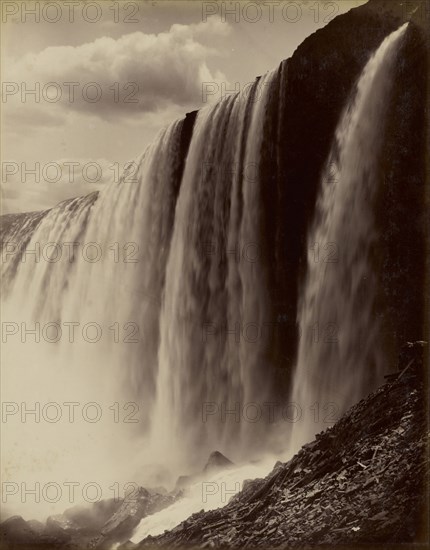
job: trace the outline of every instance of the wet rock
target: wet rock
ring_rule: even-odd
[[[139,487],[137,491],[133,491],[125,497],[119,508],[108,520],[102,527],[100,535],[90,542],[90,548],[101,550],[109,549],[115,543],[126,543],[130,538],[134,530],[142,519],[148,515],[153,514],[172,504],[178,497],[178,495],[164,495]]]
[[[99,532],[108,519],[119,509],[122,503],[122,499],[105,499],[86,506],[79,505],[68,509],[64,512],[63,516],[77,525],[83,530],[90,531]]]
[[[232,462],[219,451],[215,451],[211,453],[202,473],[208,474],[206,473],[213,473],[220,470],[234,466],[233,462]]]
[[[27,523],[28,527],[36,534],[38,535],[42,535],[44,533],[45,529],[45,524],[37,520],[29,520]]]
[[[36,533],[32,530],[26,521],[20,516],[12,516],[3,522],[0,526],[0,537],[1,547],[6,549],[27,545],[37,537]]]

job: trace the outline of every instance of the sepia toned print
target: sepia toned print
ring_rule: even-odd
[[[429,545],[428,437],[429,233],[428,99],[430,12],[427,0],[259,0],[13,1],[1,2],[2,50],[1,87],[2,136],[0,238],[1,270],[1,494],[0,547],[8,549],[126,550],[162,548],[219,549],[322,547],[423,548]]]

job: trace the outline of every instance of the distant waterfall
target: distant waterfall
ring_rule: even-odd
[[[13,285],[15,276],[18,269],[25,256],[25,249],[35,230],[45,216],[50,211],[43,211],[39,212],[31,212],[19,215],[15,214],[4,215],[2,218],[2,237],[0,247],[2,254],[2,263],[0,268],[1,278],[2,293],[7,293]],[[77,199],[78,202],[83,199]],[[72,202],[76,202],[75,198]]]
[[[293,447],[308,440],[319,430],[326,427],[348,407],[382,381],[382,374],[387,371],[376,309],[377,277],[371,258],[378,244],[374,221],[374,199],[383,177],[379,170],[386,108],[392,84],[392,75],[397,53],[407,27],[407,23],[386,38],[368,62],[359,78],[354,95],[345,110],[337,127],[334,142],[325,168],[314,227],[308,240],[308,272],[299,313],[301,337],[291,400],[309,408],[317,402],[321,417],[294,425]]]
[[[112,365],[121,362],[122,379],[126,380],[129,387],[139,389],[134,396],[147,403],[153,397],[156,355],[158,346],[158,319],[178,184],[175,180],[179,156],[179,143],[182,120],[162,131],[137,162],[131,164],[119,183],[113,183],[96,198],[95,194],[62,203],[48,212],[27,244],[25,258],[21,261],[5,303],[6,310],[15,315],[14,307],[27,313],[29,321],[50,322],[59,321],[101,324],[104,332],[121,341],[105,346],[99,341],[95,347],[98,355],[107,354]],[[108,327],[119,322],[118,339]],[[51,247],[49,243],[59,243],[61,250]],[[11,268],[7,263],[4,267],[6,275]],[[94,360],[102,364],[104,360],[99,357]],[[126,322],[131,324],[124,329]],[[30,252],[36,250],[37,255]]]
[[[154,396],[159,336],[159,312],[180,177],[182,120],[162,131],[137,162],[130,166],[118,183],[114,182],[100,193],[63,202],[48,212],[40,221],[29,240],[25,227],[33,217],[7,235],[9,255],[4,254],[3,277],[7,287],[2,306],[2,321],[17,331],[3,344],[2,391],[4,400],[27,404],[29,409],[52,402],[61,405],[62,417],[58,423],[28,421],[22,424],[17,416],[2,426],[6,448],[2,460],[4,479],[40,482],[74,480],[84,483],[97,477],[97,483],[105,483],[105,497],[113,496],[107,488],[115,482],[140,480],[142,440],[148,430],[148,419]],[[82,420],[82,405],[96,402],[102,413],[101,420],[93,423]],[[78,402],[75,421],[69,423],[64,402]],[[23,243],[19,256],[12,254],[12,247]],[[117,465],[126,461],[128,466],[119,473]],[[36,512],[41,515],[48,504],[44,503]],[[56,507],[65,508],[63,502]]]

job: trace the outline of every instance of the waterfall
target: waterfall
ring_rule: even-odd
[[[337,127],[334,142],[325,167],[315,221],[308,240],[308,272],[298,316],[301,336],[291,400],[303,407],[315,407],[319,417],[314,414],[295,425],[292,438],[294,447],[311,439],[317,431],[338,419],[341,413],[381,382],[387,367],[384,363],[384,350],[377,313],[377,289],[378,281],[374,259],[377,254],[378,238],[374,222],[374,200],[383,177],[379,170],[381,150],[384,137],[384,124],[396,56],[406,29],[406,23],[386,38],[367,63]]]
[[[259,163],[268,103],[277,72],[273,71],[255,82],[247,94],[239,93],[200,111],[196,122],[176,210],[175,225],[166,273],[166,284],[160,324],[161,337],[158,359],[157,400],[153,416],[153,440],[157,456],[164,457],[174,450],[176,462],[201,464],[211,449],[218,448],[238,459],[250,454],[253,446],[261,447],[262,423],[253,424],[243,417],[243,408],[252,401],[262,404],[270,392],[270,383],[265,360],[266,335],[262,329],[264,324],[270,321],[268,307],[269,299],[263,264],[255,260],[261,247],[259,227],[261,213]]]
[[[43,419],[36,423],[34,417],[21,422],[19,413],[2,426],[6,449],[2,461],[3,479],[32,483],[76,481],[82,484],[92,480],[104,486],[104,498],[112,497],[112,483],[141,481],[140,449],[148,427],[149,413],[154,397],[161,297],[180,176],[182,120],[162,131],[137,162],[129,166],[118,183],[113,182],[100,193],[63,202],[46,213],[37,223],[29,240],[25,228],[27,221],[6,236],[2,279],[8,282],[2,305],[2,321],[17,330],[3,344],[2,387],[3,401],[23,403],[30,409],[50,403],[57,403],[63,416],[57,424]],[[83,405],[96,402],[102,413],[100,421],[92,423],[82,418]],[[63,405],[69,402],[77,402],[74,421],[69,423],[69,409]],[[45,501],[36,508],[39,518],[51,510]],[[57,511],[65,508],[68,504],[62,500],[56,506]],[[120,473],[119,463],[128,463]],[[21,245],[14,255],[13,246]],[[91,418],[97,408],[92,405]],[[20,505],[22,509],[35,503]]]
[[[9,479],[33,479],[31,460],[44,463],[35,480],[91,479],[95,472],[107,483],[118,480],[118,463],[128,461],[120,476],[143,483],[173,483],[178,475],[203,466],[211,451],[218,449],[239,461],[262,455],[270,446],[270,431],[261,418],[263,403],[271,394],[270,366],[267,353],[269,332],[264,327],[270,320],[270,303],[265,264],[261,261],[261,200],[260,159],[269,105],[280,98],[279,69],[256,80],[247,92],[237,93],[199,111],[185,163],[183,168],[182,120],[165,129],[120,179],[98,193],[65,201],[37,218],[26,220],[6,234],[2,272],[6,290],[2,305],[3,321],[16,328],[5,343],[3,392],[8,401],[35,403],[95,402],[102,407],[103,419],[97,424],[6,424],[8,451],[3,460]],[[111,432],[114,403],[124,408],[120,419],[130,412],[133,424],[118,423]],[[85,447],[86,465],[78,467],[81,450]],[[52,441],[56,441],[56,454],[52,456]]]
[[[139,342],[137,346],[129,345],[104,346],[97,345],[97,354],[109,354],[111,364],[123,362],[123,376],[129,386],[138,390],[135,396],[146,403],[153,396],[156,354],[158,343],[158,316],[176,199],[177,173],[181,120],[163,131],[137,162],[131,164],[119,183],[112,183],[98,198],[94,195],[63,202],[46,215],[26,246],[26,259],[21,262],[5,303],[6,311],[14,308],[25,310],[30,317],[28,321],[98,323],[106,334],[113,323],[119,323],[120,340],[125,344]],[[61,250],[49,247],[49,243],[59,243]],[[41,251],[36,255],[31,255],[31,250]],[[104,359],[96,358],[96,363],[102,363]],[[112,339],[117,339],[112,328]],[[4,270],[10,269],[6,262]],[[62,338],[58,347],[64,343]]]
[[[47,212],[28,215],[12,225],[4,236],[2,320],[11,330],[4,345],[2,391],[6,401],[20,403],[97,403],[104,414],[99,422],[20,423],[18,417],[3,425],[4,454],[2,458],[2,479],[27,482],[96,481],[108,488],[114,483],[133,482],[146,486],[174,483],[177,476],[200,470],[211,451],[219,450],[234,461],[245,477],[250,461],[261,459],[263,470],[286,445],[291,422],[273,422],[267,405],[284,396],[274,374],[281,360],[270,347],[281,347],[291,334],[272,334],[275,312],[296,303],[296,275],[283,285],[280,264],[288,246],[294,263],[304,235],[285,231],[285,210],[301,209],[300,200],[288,205],[283,188],[294,183],[282,180],[284,124],[288,125],[286,95],[287,63],[259,78],[245,91],[236,93],[198,111],[190,142],[184,146],[184,121],[178,121],[163,130],[137,161],[131,164],[118,183],[113,182],[99,193],[65,201]],[[340,121],[322,179],[314,223],[308,238],[308,268],[298,313],[301,336],[290,398],[304,411],[319,402],[320,419],[304,418],[292,425],[293,450],[311,438],[327,417],[337,416],[380,381],[384,359],[377,314],[378,275],[375,260],[378,238],[373,219],[373,204],[382,176],[379,167],[385,115],[395,59],[406,25],[387,37],[365,67]],[[16,511],[25,515],[25,507],[17,495]],[[202,508],[196,493],[191,509]],[[150,519],[141,533],[153,532]],[[53,504],[56,511],[66,508],[63,501]],[[46,507],[38,505],[39,518],[47,513]],[[293,346],[288,341],[288,361]],[[102,498],[114,496],[107,490]]]

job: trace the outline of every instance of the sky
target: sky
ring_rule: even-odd
[[[116,180],[128,162],[138,157],[160,130],[186,113],[220,99],[230,90],[241,90],[256,77],[276,67],[281,60],[290,57],[303,40],[336,16],[362,4],[368,0],[226,1],[175,0],[141,1],[36,1],[20,2],[3,0],[2,5],[2,47],[1,52],[2,92],[1,115],[2,150],[1,213],[11,213],[47,209],[65,199],[103,188],[109,181]]]

